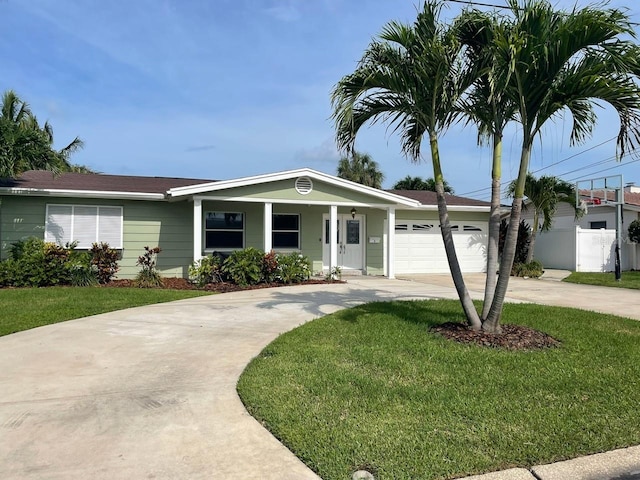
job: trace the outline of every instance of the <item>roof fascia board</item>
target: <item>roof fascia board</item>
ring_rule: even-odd
[[[217,196],[196,195],[194,198],[204,201],[224,201],[250,203],[266,203],[281,204],[304,205],[310,205],[331,206],[329,205],[356,207],[365,207],[381,209],[394,208],[400,208],[394,204],[363,203],[359,202],[333,201],[307,200],[294,200],[267,198],[245,197]]]
[[[167,194],[173,197],[188,195],[196,195],[239,187],[291,179],[301,176],[307,176],[316,180],[322,181],[354,191],[408,206],[416,206],[421,205],[419,201],[362,185],[327,174],[306,168],[242,178],[175,188],[168,190]]]
[[[42,189],[9,188],[5,187],[0,187],[0,194],[8,195],[23,196],[65,197],[88,198],[110,199],[145,200],[161,201],[166,199],[164,194],[156,193],[128,192],[99,191],[85,190]]]

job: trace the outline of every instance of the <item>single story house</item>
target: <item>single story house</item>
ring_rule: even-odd
[[[2,260],[7,258],[12,243],[34,235],[62,245],[76,240],[80,249],[89,248],[93,242],[104,242],[121,251],[119,278],[133,278],[139,270],[135,262],[145,246],[160,246],[162,250],[156,263],[163,276],[187,276],[189,264],[205,255],[250,247],[279,252],[297,251],[309,257],[314,273],[326,272],[338,265],[344,273],[393,276],[403,273],[436,273],[449,272],[440,232],[435,193],[420,191],[385,191],[368,187],[307,168],[293,170],[222,181],[196,179],[68,173],[55,176],[45,171],[28,171],[16,179],[0,181],[0,252]],[[489,210],[488,202],[448,195],[450,218],[463,272],[482,272],[485,267],[485,249]]]
[[[572,206],[566,203],[560,203],[554,217],[552,229],[538,234],[536,241],[534,257],[542,262],[545,267],[587,272],[602,272],[613,271],[615,267],[616,206],[608,202],[603,192],[581,191],[581,198],[588,203],[587,212],[580,219],[575,219],[575,212]],[[622,212],[622,234],[621,263],[622,270],[640,270],[640,257],[637,244],[630,242],[628,238],[628,229],[631,222],[640,218],[640,188],[631,184],[624,187],[624,202]],[[523,210],[522,217],[529,225],[533,225],[533,210]],[[608,192],[609,200],[613,200],[613,194]]]

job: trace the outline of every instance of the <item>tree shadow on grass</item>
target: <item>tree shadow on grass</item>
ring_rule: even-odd
[[[407,301],[375,302],[362,305],[340,312],[340,318],[349,322],[357,322],[360,317],[373,314],[378,315],[390,315],[401,320],[419,325],[423,325],[428,328],[447,322],[463,323],[465,318],[461,306],[454,300],[431,299],[428,303],[421,301]]]

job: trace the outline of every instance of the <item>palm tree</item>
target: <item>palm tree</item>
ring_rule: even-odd
[[[542,126],[550,119],[559,116],[566,110],[572,115],[573,121],[570,138],[571,144],[577,144],[589,137],[596,122],[594,107],[600,101],[610,104],[618,113],[620,124],[617,146],[621,157],[638,140],[640,120],[640,90],[634,81],[637,70],[638,47],[629,41],[619,39],[621,35],[634,35],[628,16],[618,9],[598,9],[590,6],[568,12],[554,10],[548,0],[532,0],[522,3],[517,0],[508,0],[512,15],[511,28],[504,32],[498,31],[493,41],[498,85],[505,85],[504,92],[517,106],[517,115],[522,131],[522,143],[518,176],[515,181],[509,226],[493,302],[483,323],[483,330],[499,332],[499,323],[513,261],[532,144],[541,131]]]
[[[70,167],[69,156],[84,145],[79,138],[60,150],[54,150],[53,145],[53,129],[47,121],[42,128],[26,102],[22,101],[13,90],[8,90],[3,94],[0,107],[0,178],[13,178],[25,171],[33,169],[48,170],[55,172],[68,171]]]
[[[341,178],[375,188],[381,189],[384,175],[379,169],[378,163],[373,160],[370,155],[356,152],[349,156],[345,156],[340,159],[337,170],[337,176]]]
[[[466,47],[466,56],[468,61],[479,74],[472,88],[459,105],[460,113],[467,124],[475,124],[478,130],[478,145],[492,144],[491,195],[487,250],[487,261],[484,300],[481,318],[486,319],[494,297],[498,276],[501,211],[501,170],[503,137],[506,126],[515,119],[517,105],[505,92],[505,85],[500,83],[501,77],[497,65],[494,39],[498,35],[506,36],[510,26],[508,22],[494,13],[472,9],[464,11],[456,20],[455,29],[460,40]]]
[[[560,202],[566,203],[572,206],[577,219],[583,213],[576,204],[576,191],[573,184],[560,179],[554,176],[542,176],[537,179],[529,172],[526,177],[524,195],[529,201],[522,206],[525,211],[528,207],[533,207],[533,221],[531,237],[528,251],[526,259],[527,263],[531,262],[534,254],[535,242],[538,231],[547,231],[551,229],[556,211]],[[513,196],[516,186],[515,181],[510,183],[508,190],[508,195]],[[542,217],[542,223],[539,222]]]
[[[411,190],[436,191],[436,183],[434,178],[430,177],[425,180],[418,176],[414,177],[408,175],[399,181],[391,188],[397,190]],[[453,194],[454,192],[453,188],[449,185],[447,181],[443,179],[443,186],[445,193]]]
[[[461,61],[461,44],[451,30],[445,28],[439,20],[441,2],[429,0],[418,14],[416,21],[411,26],[393,22],[387,23],[378,39],[374,39],[365,52],[356,70],[339,81],[332,93],[333,116],[338,147],[347,152],[352,151],[356,135],[365,123],[388,122],[392,131],[400,133],[403,153],[414,162],[421,161],[421,146],[423,138],[428,138],[434,175],[441,232],[452,277],[470,328],[481,329],[481,322],[464,282],[454,246],[444,190],[444,180],[439,151],[438,137],[456,120],[454,106],[473,79],[469,77]]]

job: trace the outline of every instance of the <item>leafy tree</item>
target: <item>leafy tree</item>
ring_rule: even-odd
[[[632,242],[636,243],[640,243],[640,220],[636,219],[636,220],[632,221],[629,226],[628,231],[629,240]]]
[[[573,184],[560,179],[554,176],[542,176],[537,179],[530,173],[528,172],[525,183],[524,194],[528,201],[523,205],[523,209],[533,208],[533,222],[530,243],[525,263],[531,262],[533,258],[537,233],[539,231],[547,231],[551,229],[553,222],[553,218],[557,210],[559,203],[563,202],[571,205],[574,209],[576,219],[583,213],[576,205],[576,192]],[[514,181],[508,186],[508,195],[513,196],[516,186]]]
[[[0,178],[13,178],[28,170],[50,170],[54,172],[68,171],[72,168],[80,168],[69,163],[69,156],[83,146],[83,142],[79,138],[75,138],[70,144],[60,150],[54,150],[53,145],[53,130],[51,125],[47,122],[41,127],[36,117],[31,111],[27,103],[21,100],[13,90],[8,90],[3,94],[0,107]]]
[[[467,318],[472,328],[480,329],[481,323],[463,279],[453,240],[444,190],[444,179],[440,158],[438,138],[443,134],[455,119],[455,105],[472,80],[460,61],[461,45],[451,29],[445,27],[438,19],[442,2],[431,0],[425,3],[412,26],[390,21],[383,29],[378,39],[374,39],[365,52],[355,71],[341,79],[332,92],[333,117],[336,129],[336,138],[339,149],[352,152],[358,130],[368,122],[387,121],[391,130],[400,133],[403,153],[416,163],[421,160],[422,138],[428,138],[435,181],[439,217],[444,245],[453,280]]]
[[[373,160],[370,155],[356,152],[349,156],[345,156],[340,159],[337,170],[337,176],[341,178],[375,188],[381,188],[384,179],[384,175],[379,169],[378,163]]]
[[[400,190],[415,190],[436,191],[436,181],[431,177],[425,180],[418,176],[414,177],[408,175],[394,184],[393,189]],[[445,193],[453,194],[454,192],[453,188],[448,184],[446,180],[443,180],[443,186]]]

